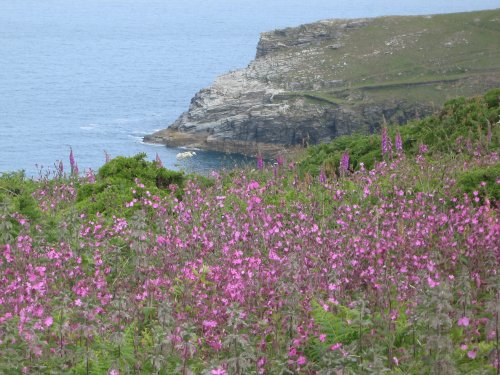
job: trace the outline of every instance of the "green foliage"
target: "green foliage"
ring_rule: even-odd
[[[142,373],[152,373],[153,371],[151,364],[147,362],[141,362],[136,349],[136,324],[131,324],[127,326],[122,334],[118,334],[111,339],[106,339],[96,336],[95,340],[88,348],[82,347],[81,349],[82,355],[75,367],[75,374],[93,374],[97,375],[108,374],[111,369],[117,370],[121,373],[133,373],[140,362],[142,369]]]
[[[457,183],[461,191],[472,193],[476,191],[483,197],[485,196],[492,200],[500,201],[500,184],[496,182],[500,177],[500,163],[497,162],[495,165],[484,167],[480,167],[469,170],[460,174],[457,179]]]
[[[154,162],[145,161],[146,154],[142,153],[131,157],[118,157],[110,161],[100,168],[96,177],[96,182],[92,184],[86,184],[79,187],[77,200],[79,209],[88,213],[94,214],[98,212],[122,212],[125,203],[131,201],[138,195],[133,193],[134,189],[147,191],[151,194],[156,195],[165,195],[171,191],[172,186],[175,186],[176,197],[180,198],[182,194],[182,189],[186,178],[182,172],[172,171],[160,167]],[[144,185],[144,188],[138,188],[137,183]]]
[[[412,121],[404,126],[390,126],[388,130],[389,137],[394,141],[396,132],[400,132],[403,142],[403,149],[406,155],[410,156],[418,154],[420,145],[425,144],[429,150],[429,155],[462,153],[472,155],[476,152],[485,152],[498,150],[500,146],[500,136],[498,96],[496,105],[491,105],[493,97],[498,94],[500,88],[489,92],[483,97],[477,97],[468,99],[461,97],[447,102],[439,113],[420,120]],[[361,162],[368,168],[373,167],[374,163],[382,160],[381,143],[381,135],[371,135],[353,134],[355,135],[339,137],[327,144],[320,145],[309,148],[306,156],[300,163],[301,167],[317,175],[321,168],[331,175],[337,170],[343,153],[347,151],[350,157],[350,164],[353,169],[359,169]]]
[[[23,171],[11,173],[5,173],[0,176],[0,240],[8,242],[17,236],[20,229],[19,222],[10,215],[15,212],[33,223],[39,223],[41,216],[41,211],[37,203],[32,194],[36,187],[35,182],[27,178]]]
[[[8,202],[12,210],[19,213],[32,221],[37,221],[40,217],[41,213],[39,209],[36,200],[31,196],[36,187],[35,182],[25,176],[24,171],[18,171],[20,172],[5,173],[0,176],[0,202]]]
[[[317,175],[321,166],[325,169],[330,176],[337,170],[344,151],[348,150],[352,167],[357,169],[362,162],[368,167],[372,167],[375,161],[381,159],[380,140],[380,136],[376,135],[367,136],[359,134],[348,136],[344,136],[337,138],[329,144],[313,147],[308,150],[308,155],[304,165],[312,164],[310,170]]]
[[[321,342],[316,338],[310,342],[307,353],[310,358],[317,359],[329,349],[331,345],[338,343],[348,345],[357,340],[362,332],[366,332],[367,326],[363,323],[361,332],[359,329],[359,326],[353,323],[361,318],[360,311],[348,308],[341,305],[336,305],[334,311],[327,311],[321,306],[317,302],[313,302],[312,316],[321,333],[326,335],[325,341]]]
[[[499,88],[488,91],[485,95],[485,100],[488,105],[489,108],[498,107],[499,107],[500,103],[500,88]]]

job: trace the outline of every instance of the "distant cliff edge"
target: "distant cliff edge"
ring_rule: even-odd
[[[291,146],[326,142],[335,137],[357,131],[368,132],[378,129],[384,121],[402,123],[412,118],[434,112],[447,98],[479,94],[491,88],[500,86],[500,9],[486,11],[428,16],[394,16],[369,19],[341,20],[327,20],[292,28],[262,33],[257,48],[256,59],[245,68],[219,76],[212,85],[199,91],[191,101],[188,111],[183,113],[170,127],[145,137],[144,141],[175,146],[187,146],[219,151],[271,155]]]

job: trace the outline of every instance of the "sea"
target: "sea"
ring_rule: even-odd
[[[81,171],[90,168],[96,170],[105,163],[105,152],[112,157],[120,155],[127,156],[144,152],[151,161],[158,154],[166,167],[174,169],[189,169],[196,172],[226,168],[249,160],[237,155],[199,151],[194,158],[186,162],[177,162],[176,155],[184,150],[143,143],[143,136],[168,126],[187,108],[194,94],[224,72],[244,67],[254,58],[260,32],[307,23],[323,19],[443,13],[496,8],[500,6],[499,0],[251,0],[0,0],[0,173],[22,170],[29,176],[35,177],[51,168],[60,160],[67,165],[71,148]]]

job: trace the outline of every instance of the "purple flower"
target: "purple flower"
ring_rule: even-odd
[[[320,183],[325,184],[327,180],[326,174],[325,173],[323,169],[320,171],[319,178]]]
[[[424,144],[420,144],[419,149],[420,154],[423,154],[428,152],[428,146]]]
[[[89,169],[86,174],[88,182],[91,184],[95,183],[96,179],[92,169]]]
[[[330,350],[333,351],[340,349],[342,347],[342,343],[335,343],[337,344],[332,344],[334,345],[330,346]]]
[[[64,172],[64,168],[63,163],[62,161],[59,161],[58,167],[58,171],[59,175],[61,175],[62,176]]]
[[[342,156],[340,163],[340,171],[343,175],[344,174],[348,173],[349,169],[349,153],[346,151],[345,151]]]
[[[381,143],[382,151],[382,155],[390,154],[392,150],[392,144],[390,139],[388,135],[387,128],[385,125],[382,129],[382,139]]]
[[[73,152],[71,146],[70,148],[70,153],[69,158],[71,170],[71,174],[74,175],[78,175],[79,172],[78,167],[75,161]]]
[[[465,317],[460,318],[458,321],[458,326],[468,327],[466,326],[468,326],[470,322],[469,318],[464,316]]]
[[[69,157],[70,165],[73,170],[75,163],[74,155],[71,146],[70,149],[70,153]]]
[[[49,316],[44,319],[44,324],[47,328],[50,327],[53,323],[53,318],[50,316]]]
[[[259,155],[257,158],[257,167],[260,171],[261,170],[264,168],[264,162],[262,156]]]
[[[159,155],[158,154],[157,152],[156,155],[155,162],[158,168],[162,168],[163,166],[162,160],[161,160]]]
[[[398,130],[395,137],[395,146],[398,153],[402,152],[403,150],[403,144],[401,135],[399,131],[400,130]]]
[[[478,353],[474,350],[469,350],[471,351],[468,351],[467,355],[471,360],[472,358],[472,360],[476,358],[477,354]]]
[[[307,359],[303,356],[300,356],[297,361],[297,364],[300,365],[305,365],[307,363]]]

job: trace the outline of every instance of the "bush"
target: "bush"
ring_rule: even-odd
[[[142,153],[131,157],[118,157],[110,161],[100,168],[97,174],[95,183],[80,186],[78,193],[78,207],[88,213],[107,212],[111,212],[122,211],[126,202],[132,201],[134,198],[133,190],[137,188],[137,183],[144,185],[144,190],[149,192],[154,195],[164,195],[170,192],[172,187],[175,186],[175,194],[179,199],[182,195],[182,191],[185,180],[185,176],[182,172],[172,171],[159,166],[154,162],[145,161],[146,154]]]
[[[13,210],[33,221],[36,221],[40,216],[40,212],[36,200],[31,196],[37,185],[31,180],[26,178],[24,171],[18,171],[20,172],[7,173],[0,175],[0,202],[4,202],[9,204]]]
[[[461,191],[469,193],[476,191],[483,197],[485,196],[492,200],[500,201],[500,184],[496,182],[500,175],[500,163],[494,164],[496,165],[480,168],[472,169],[461,174],[456,180]]]
[[[499,107],[500,101],[500,88],[496,88],[496,89],[491,90],[485,94],[485,100],[489,108],[498,107]]]

